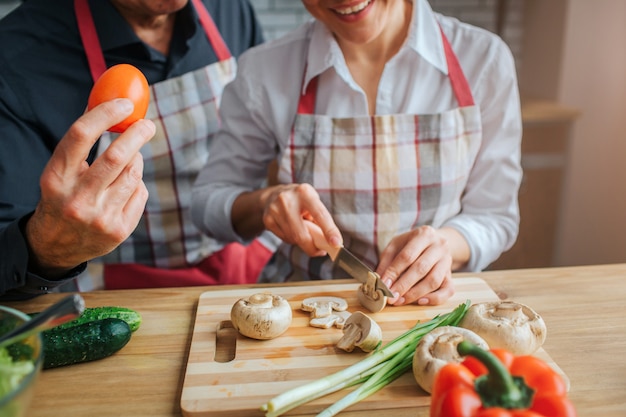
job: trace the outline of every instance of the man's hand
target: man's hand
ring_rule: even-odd
[[[73,124],[57,146],[40,179],[41,199],[26,226],[26,236],[31,250],[30,269],[34,272],[49,278],[61,275],[79,264],[110,252],[130,235],[137,225],[147,201],[148,193],[143,180],[143,159],[138,150],[155,135],[155,125],[149,120],[140,120],[132,125],[111,144],[108,149],[89,166],[86,161],[90,150],[104,131],[123,120],[133,111],[133,104],[127,99],[117,99],[100,105],[86,113]]]

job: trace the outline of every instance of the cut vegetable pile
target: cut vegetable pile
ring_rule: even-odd
[[[14,391],[19,385],[23,378],[30,374],[35,368],[33,361],[24,359],[16,359],[12,356],[7,348],[0,348],[0,398]]]
[[[402,375],[412,367],[412,362],[416,347],[422,337],[437,327],[455,325],[462,319],[471,304],[469,300],[449,313],[438,316],[424,323],[417,323],[414,327],[378,349],[362,360],[340,371],[323,378],[282,393],[261,406],[261,410],[265,412],[267,417],[279,416],[298,406],[326,395],[356,385],[360,385],[317,416],[333,416],[350,406],[373,394]]]

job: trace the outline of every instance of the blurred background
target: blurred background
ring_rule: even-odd
[[[522,100],[524,125],[523,152],[524,179],[520,193],[521,222],[519,238],[515,246],[493,265],[491,269],[520,268],[626,262],[626,49],[623,45],[626,35],[626,0],[429,0],[434,10],[497,33],[510,47],[515,57]],[[310,18],[299,0],[252,0],[268,40],[280,36]],[[20,3],[14,0],[0,0],[0,18]]]

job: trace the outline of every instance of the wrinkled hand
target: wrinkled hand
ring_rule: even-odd
[[[143,160],[139,150],[155,134],[155,125],[149,120],[140,120],[131,126],[111,144],[109,148],[89,166],[86,160],[91,149],[103,132],[111,126],[125,119],[132,111],[133,105],[129,100],[121,99],[102,104],[82,116],[73,124],[57,146],[40,179],[41,199],[26,227],[26,235],[31,251],[30,267],[33,271],[49,277],[57,276],[84,262],[109,252],[126,239],[135,228],[143,212],[148,195],[143,179]]]
[[[445,237],[437,230],[429,226],[423,226],[395,237],[382,252],[377,270],[381,278],[398,297],[388,302],[397,305],[416,303],[422,305],[436,305],[444,302],[453,295],[454,291],[451,273],[452,267],[452,256]]]
[[[263,222],[266,228],[287,243],[297,245],[309,256],[324,256],[327,252],[322,248],[316,246],[312,233],[311,223],[318,226],[321,230],[330,247],[338,247],[342,245],[342,237],[331,216],[327,209],[321,201],[317,192],[310,184],[304,184],[291,184],[275,187],[271,195],[267,200],[263,216]]]

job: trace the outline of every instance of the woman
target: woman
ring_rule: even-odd
[[[454,293],[451,270],[481,271],[515,242],[519,221],[517,194],[522,174],[520,164],[521,120],[514,61],[506,45],[494,34],[433,12],[426,0],[377,0],[355,1],[302,0],[314,19],[281,39],[250,50],[241,57],[237,78],[225,90],[222,109],[223,127],[212,146],[210,159],[198,177],[193,195],[192,216],[199,227],[218,239],[245,241],[268,229],[284,241],[265,279],[276,280],[327,279],[345,277],[313,242],[314,233],[321,232],[330,246],[344,245],[374,267],[396,296],[390,303],[441,304]],[[266,188],[261,180],[274,159],[278,162],[277,183]]]

